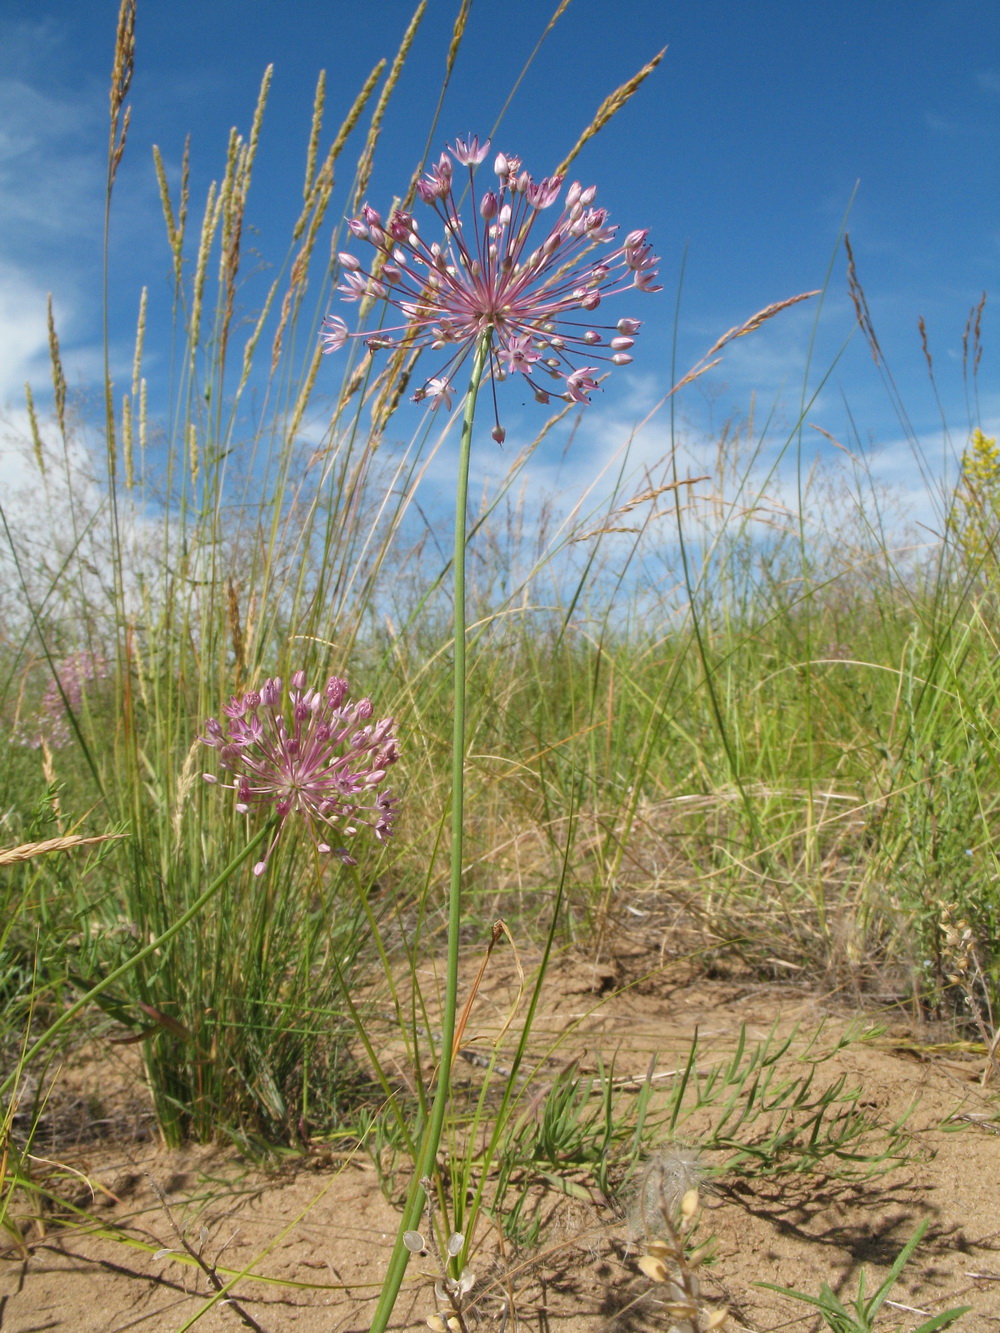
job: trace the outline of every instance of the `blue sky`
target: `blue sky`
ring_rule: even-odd
[[[634,362],[589,414],[580,467],[597,466],[609,425],[625,431],[668,388],[682,260],[676,358],[681,373],[723,332],[769,303],[824,284],[833,261],[809,372],[815,385],[844,349],[808,419],[847,442],[848,412],[886,481],[916,493],[915,472],[894,411],[862,339],[850,340],[853,316],[838,237],[845,215],[874,323],[914,429],[929,450],[943,452],[940,418],[920,348],[917,319],[924,316],[952,445],[961,449],[970,423],[961,373],[961,336],[970,309],[986,290],[979,412],[987,430],[998,423],[995,297],[1000,256],[1000,14],[994,0],[850,0],[820,6],[789,0],[658,3],[627,7],[572,0],[531,66],[494,140],[539,176],[552,170],[606,95],[665,45],[661,66],[574,165],[623,228],[649,227],[666,289],[620,310],[645,319]],[[117,185],[112,232],[111,333],[114,365],[127,378],[140,287],[149,284],[151,309],[169,310],[170,269],[150,149],[159,144],[175,184],[185,134],[191,132],[193,210],[221,169],[230,125],[247,133],[263,68],[273,62],[274,80],[248,210],[255,245],[267,262],[281,262],[300,205],[305,144],[317,71],[328,70],[328,135],[378,57],[392,57],[413,10],[410,0],[383,0],[379,6],[312,0],[139,0],[132,125]],[[101,242],[108,83],[117,0],[4,0],[0,22],[0,403],[17,422],[27,378],[42,402],[48,385],[44,295],[52,291],[70,387],[95,392],[101,369]],[[722,367],[685,394],[681,414],[705,438],[730,415],[777,405],[780,420],[794,420],[818,303],[807,303],[729,349]],[[475,1],[434,147],[468,131],[489,132],[554,6],[539,0]],[[382,208],[402,186],[424,148],[457,3],[432,0],[386,120],[370,198]],[[166,374],[167,351],[152,336],[146,375]],[[343,157],[346,178],[360,146]]]

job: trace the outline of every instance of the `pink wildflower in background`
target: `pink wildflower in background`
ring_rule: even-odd
[[[454,166],[467,167],[474,200],[474,168],[482,163],[490,146],[473,137],[469,143],[459,139],[418,184],[419,197],[436,212],[444,228],[444,241],[425,242],[412,214],[396,209],[386,221],[369,204],[347,225],[353,236],[372,245],[375,254],[368,268],[350,252],[339,254],[343,281],[338,289],[346,300],[383,299],[400,311],[404,322],[369,334],[351,335],[343,319],[329,315],[322,335],[327,353],[339,350],[351,336],[361,337],[372,352],[397,346],[453,349],[445,362],[413,397],[450,407],[455,374],[485,332],[491,329],[490,372],[494,383],[520,373],[542,404],[554,397],[586,404],[603,366],[628,365],[640,321],[628,317],[607,325],[594,318],[605,299],[627,291],[658,292],[656,263],[645,230],[631,231],[620,246],[613,245],[618,228],[609,224],[606,209],[595,207],[596,187],[568,186],[560,213],[541,237],[540,214],[556,205],[564,180],[558,175],[535,182],[514,158],[498,153],[493,166],[497,185],[482,192],[468,219],[460,218],[453,188]],[[497,419],[492,435],[501,443],[505,434]]]
[[[369,698],[347,705],[348,682],[331,676],[322,692],[307,689],[304,671],[292,675],[288,715],[282,710],[282,679],[268,679],[261,690],[234,697],[223,711],[229,720],[228,731],[215,717],[207,720],[204,742],[218,750],[220,766],[235,777],[229,787],[237,793],[237,811],[247,814],[253,808],[273,809],[280,817],[280,825],[263,859],[254,866],[255,875],[263,874],[280,835],[293,817],[301,817],[318,851],[339,857],[346,865],[357,864],[345,846],[331,846],[331,841],[351,840],[361,826],[369,827],[379,842],[391,836],[398,801],[382,783],[399,754],[391,717],[371,724],[373,709]],[[203,774],[207,783],[217,783],[215,775]]]
[[[17,744],[36,749],[46,745],[53,749],[62,748],[70,742],[71,734],[68,710],[77,715],[82,705],[85,685],[89,682],[100,682],[109,676],[109,667],[104,658],[98,654],[82,651],[77,651],[60,660],[55,667],[56,679],[50,680],[42,697],[38,711],[31,723],[21,722],[13,737]]]

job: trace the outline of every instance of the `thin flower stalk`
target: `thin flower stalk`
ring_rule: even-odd
[[[451,841],[446,977],[439,1064],[433,1102],[420,1145],[418,1159],[370,1333],[385,1333],[410,1256],[404,1237],[418,1226],[426,1201],[425,1182],[433,1175],[450,1093],[457,1008],[462,889],[462,860],[464,840],[464,783],[466,683],[466,602],[465,589],[466,515],[473,426],[477,398],[490,352],[490,334],[487,330],[476,349],[465,406],[460,446],[456,501],[454,565],[454,706],[452,766]]]
[[[413,214],[396,208],[386,222],[368,203],[347,226],[355,238],[370,244],[375,253],[368,267],[349,251],[340,254],[342,296],[366,309],[378,299],[401,313],[401,323],[351,335],[340,316],[327,317],[322,334],[323,352],[337,352],[353,337],[361,338],[371,352],[396,349],[444,351],[445,361],[415,392],[414,399],[451,409],[456,374],[471,356],[472,368],[464,404],[456,493],[454,576],[454,713],[447,963],[439,1065],[431,1108],[420,1140],[413,1177],[370,1333],[385,1333],[410,1257],[405,1238],[417,1228],[435,1166],[450,1092],[457,1009],[463,854],[466,667],[466,522],[472,435],[477,401],[484,377],[489,373],[494,411],[493,440],[502,444],[506,435],[497,411],[496,384],[520,375],[543,405],[553,397],[586,405],[606,369],[629,364],[640,321],[626,316],[612,325],[597,323],[596,313],[607,298],[633,290],[658,292],[656,262],[644,230],[632,231],[618,247],[605,209],[593,207],[597,188],[570,184],[557,219],[540,240],[539,215],[556,204],[564,181],[559,175],[534,182],[518,160],[499,153],[493,163],[497,184],[481,193],[468,221],[460,217],[453,186],[456,167],[467,169],[475,201],[475,170],[484,160],[490,147],[459,139],[418,184],[419,197],[438,215],[445,240],[425,243]]]

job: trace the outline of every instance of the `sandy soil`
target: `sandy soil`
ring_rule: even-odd
[[[221,1147],[167,1151],[157,1144],[141,1089],[122,1053],[84,1058],[63,1076],[50,1103],[50,1145],[39,1149],[79,1174],[75,1197],[92,1221],[70,1230],[54,1221],[26,1230],[26,1248],[0,1257],[0,1328],[3,1332],[174,1333],[196,1319],[202,1333],[246,1327],[236,1310],[211,1300],[209,1280],[182,1245],[181,1236],[226,1281],[243,1270],[231,1293],[265,1333],[346,1333],[367,1328],[398,1217],[365,1151],[332,1153],[320,1147],[267,1172]],[[891,1171],[867,1177],[815,1172],[778,1176],[729,1174],[703,1184],[701,1236],[715,1236],[715,1258],[703,1268],[704,1291],[731,1311],[729,1327],[760,1331],[821,1327],[806,1307],[753,1285],[765,1281],[816,1293],[825,1280],[845,1299],[856,1290],[859,1267],[882,1275],[923,1217],[931,1227],[881,1316],[880,1329],[912,1329],[929,1315],[959,1304],[973,1307],[956,1326],[970,1333],[1000,1330],[1000,1100],[979,1086],[982,1058],[919,1033],[897,1012],[871,1015],[886,1027],[880,1036],[848,1045],[816,1069],[817,1088],[844,1075],[873,1119],[889,1125],[911,1108],[906,1155]],[[538,1080],[576,1060],[584,1071],[613,1060],[623,1099],[636,1096],[655,1052],[657,1073],[650,1120],[699,1031],[698,1070],[707,1069],[735,1047],[743,1023],[750,1043],[797,1030],[781,1067],[801,1071],[794,1057],[823,1023],[820,1045],[827,1047],[859,1016],[834,998],[809,989],[761,985],[750,979],[698,980],[629,944],[606,966],[563,957],[553,966],[532,1047],[541,1055],[558,1033],[564,1038]],[[520,1252],[485,1228],[478,1240],[470,1326],[505,1329],[628,1330],[670,1326],[634,1260],[643,1250],[634,1197],[605,1197],[578,1171],[569,1173],[571,1196],[544,1182],[533,1186],[542,1221],[540,1245]],[[508,959],[488,969],[469,1031],[472,1037],[496,1029],[509,1012],[517,976]],[[655,1160],[689,1174],[712,1111],[684,1120],[671,1141],[658,1130],[650,1147]],[[394,1326],[420,1326],[435,1309],[432,1262],[414,1258]],[[719,1161],[719,1153],[701,1155],[704,1168]]]

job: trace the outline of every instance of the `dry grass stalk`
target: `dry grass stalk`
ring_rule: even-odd
[[[32,390],[29,382],[25,382],[25,389],[26,405],[31,433],[33,449],[35,460],[41,474],[44,479],[45,471],[44,452],[35,409]]]
[[[239,606],[238,588],[230,575],[227,585],[227,616],[235,662],[235,672],[234,691],[239,692],[245,670],[244,643]]]
[[[864,292],[857,275],[854,258],[849,236],[845,232],[844,243],[848,258],[848,278],[849,290],[855,309],[858,323],[868,342],[876,366],[882,365],[884,359],[874,329]]]
[[[405,211],[409,211],[414,201],[420,176],[431,150],[440,114],[471,9],[472,0],[462,0],[453,27],[452,36],[446,56],[445,72],[439,92],[437,104],[431,119],[423,154],[413,173],[405,196],[400,206]]]
[[[51,293],[48,293],[47,305],[48,342],[52,375],[56,413],[61,435],[65,438],[65,412],[67,388],[61,360],[59,343],[55,325]]]
[[[556,169],[555,175],[564,176],[570,166],[587,142],[597,134],[628,102],[645,80],[660,63],[667,49],[665,47],[625,83],[608,96],[600,105],[593,119],[569,153]]]
[[[51,794],[51,804],[56,824],[60,834],[63,834],[64,818],[58,792],[58,783],[52,750],[47,740],[41,739],[41,765],[44,778]]]
[[[375,149],[380,135],[381,125],[388,102],[395,88],[427,7],[427,0],[420,0],[404,36],[376,106],[357,170],[357,182],[351,212],[357,212],[368,188],[373,167]]]
[[[276,371],[282,350],[285,329],[300,307],[306,289],[309,263],[328,207],[334,184],[334,163],[350,130],[356,122],[374,87],[379,73],[385,66],[382,60],[369,78],[354,104],[319,172],[306,191],[305,206],[293,230],[292,241],[297,241],[306,232],[302,246],[293,263],[288,289],[283,300],[280,318],[272,344],[271,375]],[[319,139],[321,108],[318,89],[310,140],[310,152],[313,152],[313,138]],[[334,228],[332,243],[335,252],[339,229]],[[307,183],[314,168],[307,167]],[[244,370],[249,370],[245,355]],[[305,404],[300,392],[299,401]],[[318,368],[315,357],[313,363]]]
[[[121,119],[121,110],[130,87],[134,68],[136,0],[121,0],[117,27],[110,93],[110,133],[108,189],[110,193],[123,152],[130,120],[131,108],[127,106]]]
[[[300,216],[295,225],[292,235],[293,242],[300,238],[305,228],[310,212],[319,202],[324,211],[334,184],[334,165],[341,152],[348,137],[355,127],[386,65],[384,58],[378,62],[369,75],[343,123],[323,163],[312,184]],[[333,236],[334,249],[336,248],[337,230]]]
[[[289,425],[287,439],[291,441],[299,429],[306,407],[311,396],[322,358],[322,346],[318,341],[314,347],[310,365],[295,403]]]
[[[175,845],[179,850],[181,841],[183,811],[190,793],[198,781],[199,770],[196,761],[202,749],[203,743],[199,735],[192,743],[179,773],[176,786],[174,810],[172,818],[172,829]],[[238,681],[235,689],[239,689]]]
[[[963,353],[962,361],[963,371],[963,379],[967,381],[968,375],[969,347],[970,331],[972,335],[972,369],[973,377],[977,376],[982,350],[980,338],[981,334],[981,319],[986,300],[986,294],[984,290],[978,304],[971,308],[962,339]]]
[[[141,293],[134,354],[132,384],[132,396],[133,400],[138,396],[142,356],[146,323],[148,289],[144,286]]]
[[[223,311],[219,337],[218,361],[220,365],[224,363],[234,308],[236,284],[240,262],[242,229],[253,166],[258,146],[262,122],[273,74],[273,65],[268,65],[264,71],[253,118],[249,143],[232,131],[226,173],[221,193],[223,216],[219,279],[223,292]]]
[[[259,339],[270,310],[280,279],[275,279],[271,286],[253,331],[244,347],[243,364],[240,380],[237,391],[237,398],[245,385],[249,375],[253,359]],[[276,364],[276,360],[272,360],[272,374]]]
[[[221,213],[221,199],[216,196],[217,184],[213,181],[209,187],[202,227],[193,285],[189,335],[190,355],[192,367],[196,355],[199,337],[208,256]]]
[[[633,497],[623,505],[613,510],[608,519],[608,525],[592,529],[572,537],[570,542],[581,542],[597,536],[609,533],[638,533],[643,529],[632,526],[613,526],[612,519],[629,513],[639,505],[655,499],[661,495],[711,479],[708,473],[700,476],[683,478],[646,491]],[[649,517],[652,519],[663,516],[661,512],[654,511]]]
[[[90,836],[66,835],[36,842],[23,844],[7,849],[0,849],[0,865],[22,863],[39,856],[87,845],[93,845],[124,838],[126,834],[107,834]]]
[[[190,421],[188,425],[187,436],[189,468],[192,486],[197,484],[200,469],[199,462],[199,454],[196,425],[194,421]]]
[[[132,407],[130,398],[127,393],[122,400],[122,418],[123,456],[126,487],[131,490],[134,484],[133,435],[133,426]]]
[[[556,8],[507,95],[506,99],[498,114],[490,133],[491,138],[495,135],[517,93],[524,78],[535,59],[543,43],[558,21],[569,6],[572,0],[560,0]]]
[[[744,324],[732,328],[722,335],[706,354],[706,358],[713,356],[731,341],[751,333],[780,312],[800,302],[818,295],[820,291],[814,290],[797,295],[769,305],[752,316]]]
[[[307,152],[306,170],[303,191],[304,204],[308,205],[313,189],[320,132],[325,104],[326,82],[326,70],[320,70],[317,81]]]
[[[190,134],[186,138],[182,161],[181,184],[177,221],[175,222],[168,184],[159,146],[153,145],[153,154],[163,213],[167,227],[168,239],[174,262],[175,284],[180,284],[182,273],[182,256],[189,194]]]

